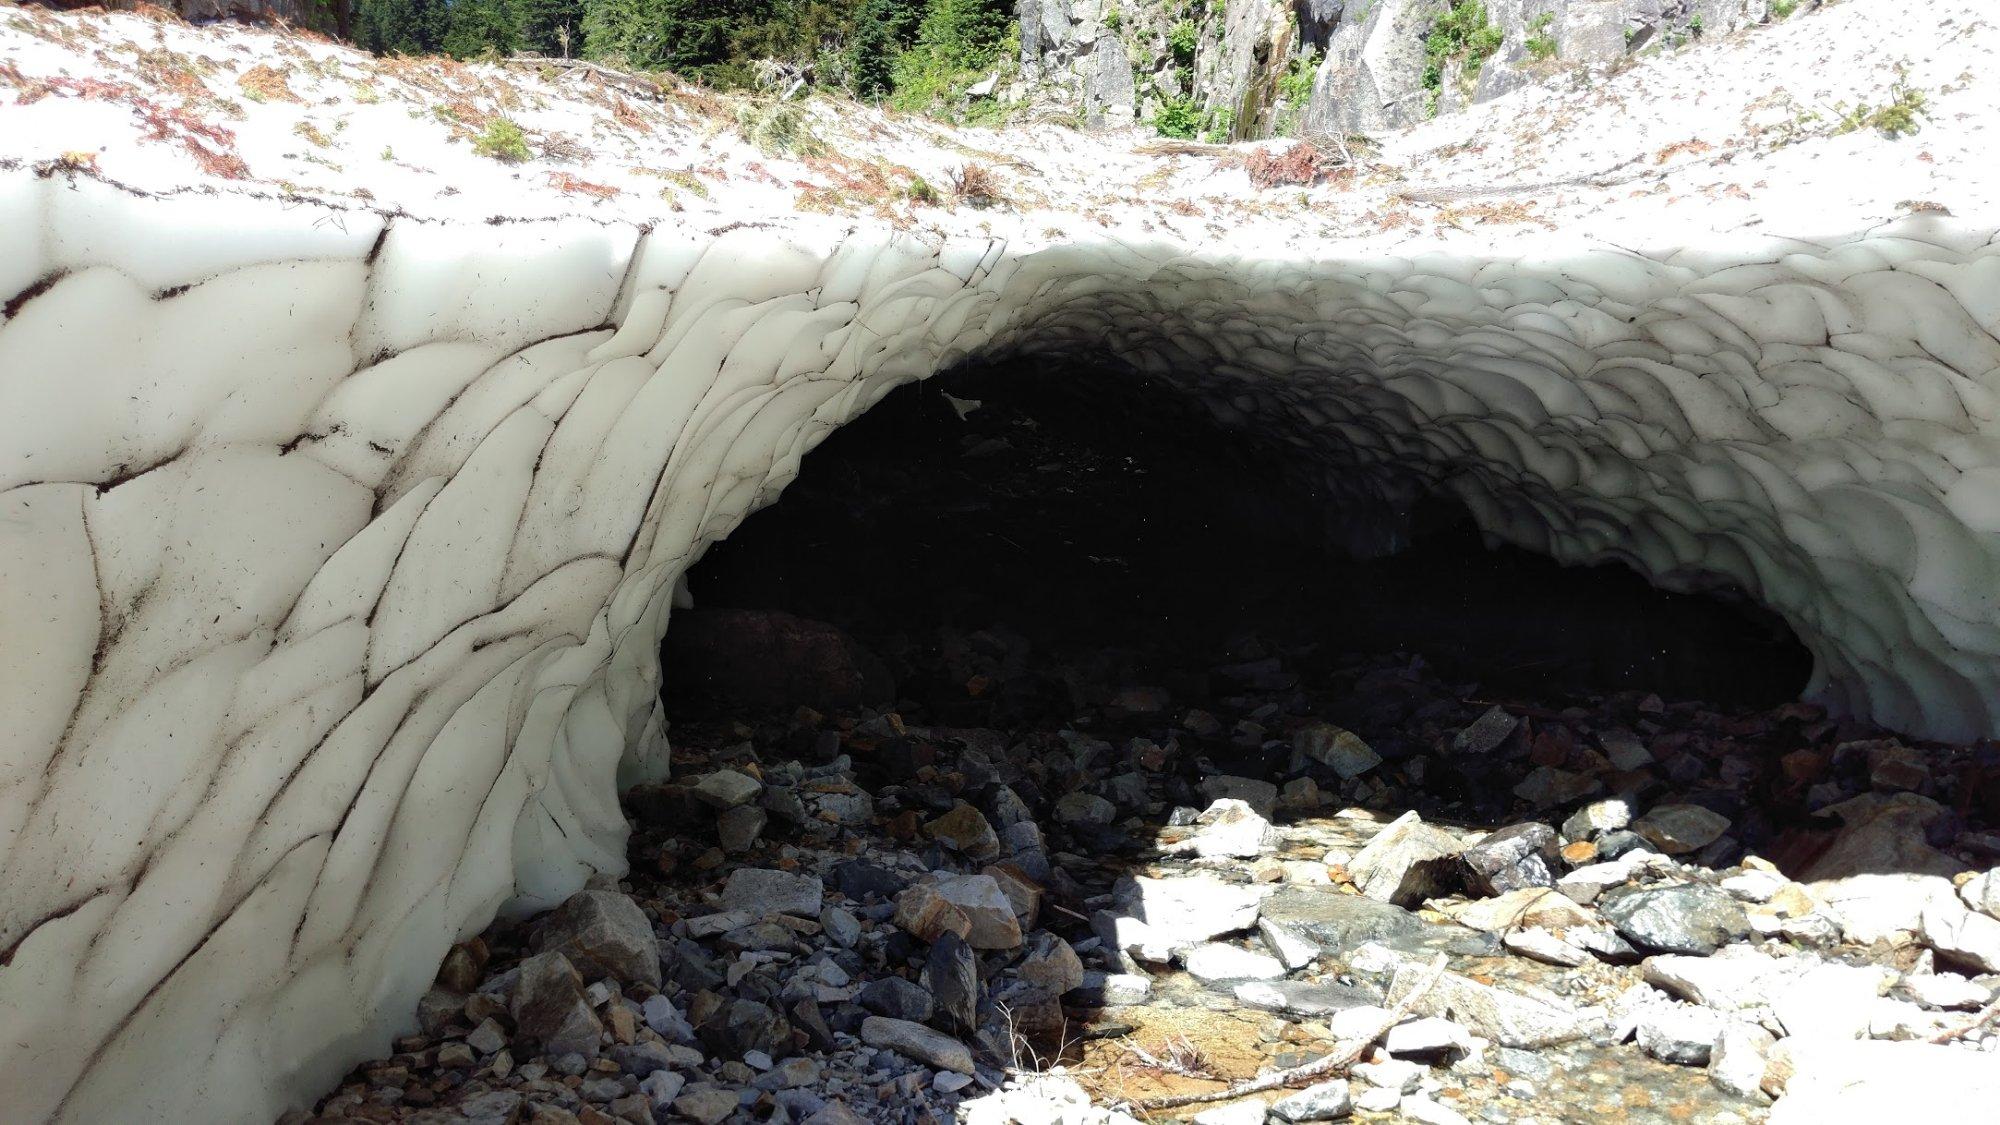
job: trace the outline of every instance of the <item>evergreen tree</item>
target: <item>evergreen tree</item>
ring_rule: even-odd
[[[471,58],[492,52],[507,56],[517,51],[520,34],[520,18],[511,0],[451,0],[448,21],[442,45],[445,52],[457,58]]]
[[[442,47],[450,16],[450,5],[444,0],[360,0],[355,9],[354,18],[357,39],[363,47],[377,54],[402,54],[415,55],[436,53]]]
[[[515,6],[519,16],[519,50],[560,58],[565,54],[565,44],[569,55],[580,54],[584,48],[583,22],[586,5],[585,0],[516,0]]]
[[[924,0],[863,0],[854,17],[848,36],[849,66],[855,91],[859,96],[872,97],[888,94],[894,84],[894,55],[914,38],[923,16]]]

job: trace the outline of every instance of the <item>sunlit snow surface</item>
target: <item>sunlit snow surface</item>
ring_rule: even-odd
[[[779,493],[812,445],[895,387],[977,354],[1099,355],[1200,397],[1242,439],[1282,441],[1356,503],[1444,488],[1466,499],[1489,532],[1567,560],[1621,558],[1667,585],[1724,581],[1784,614],[1819,659],[1814,696],[1919,733],[1960,739],[2000,731],[2000,440],[2000,242],[1965,215],[1916,214],[1806,241],[1770,232],[1825,226],[1803,211],[1652,251],[1674,227],[1656,216],[1632,242],[1567,230],[1351,244],[1247,232],[1200,242],[1133,224],[954,218],[934,232],[787,215],[772,224],[597,217],[457,222],[231,193],[173,194],[157,179],[137,189],[20,165],[0,171],[0,944],[0,1079],[10,1120],[269,1120],[402,1032],[447,946],[503,910],[544,906],[625,861],[617,785],[667,770],[656,657],[679,576],[708,544]],[[1839,222],[1873,205],[1850,198],[1827,204]]]

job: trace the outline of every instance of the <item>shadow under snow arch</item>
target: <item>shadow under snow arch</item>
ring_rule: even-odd
[[[0,169],[0,715],[0,1080],[22,1120],[269,1119],[390,1044],[452,941],[625,867],[619,785],[667,770],[657,655],[680,577],[702,550],[780,492],[812,445],[896,387],[974,358],[1104,353],[1194,397],[1221,423],[1287,446],[1341,498],[1377,498],[1387,512],[1434,488],[1461,498],[1488,534],[1574,563],[1621,558],[1667,587],[1727,582],[1781,614],[1815,655],[1817,698],[1918,734],[1957,739],[1993,733],[2000,630],[1992,594],[2000,518],[2000,251],[1993,234],[1926,217],[1822,242],[1774,240],[1658,253],[1540,240],[1479,255],[1221,253],[1100,233],[1056,246],[978,236],[943,241],[806,219],[704,230],[568,220],[450,224],[236,195],[141,195],[95,180]]]

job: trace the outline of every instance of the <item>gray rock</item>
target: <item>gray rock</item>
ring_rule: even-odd
[[[1562,835],[1565,840],[1575,841],[1592,839],[1601,834],[1626,828],[1631,824],[1631,808],[1624,799],[1615,797],[1589,803],[1565,820],[1562,826]]]
[[[1261,917],[1302,936],[1324,950],[1343,951],[1371,941],[1388,942],[1420,933],[1424,924],[1413,914],[1395,905],[1328,889],[1288,886],[1280,889],[1264,902]]]
[[[857,996],[858,1002],[871,1012],[892,1018],[922,1023],[931,1020],[934,1004],[933,995],[921,986],[902,977],[886,976],[869,982]]]
[[[736,1111],[740,1099],[734,1091],[719,1086],[703,1086],[683,1093],[671,1103],[673,1111],[704,1125],[716,1125]]]
[[[739,855],[749,851],[754,845],[768,823],[768,815],[764,810],[755,806],[746,805],[728,809],[717,819],[718,842],[726,854]]]
[[[821,908],[824,892],[823,883],[818,877],[768,869],[743,868],[731,874],[720,897],[725,908],[748,910],[757,914],[780,913],[811,917],[816,916]]]
[[[1314,982],[1283,980],[1245,982],[1234,987],[1234,995],[1238,1001],[1252,1007],[1306,1017],[1315,1017],[1377,1004],[1383,999],[1378,992],[1334,981]]]
[[[1199,787],[1202,794],[1211,803],[1224,799],[1240,800],[1247,804],[1260,816],[1268,818],[1275,814],[1279,789],[1274,783],[1258,779],[1228,775],[1215,775],[1204,778]]]
[[[1253,927],[1257,920],[1262,893],[1258,888],[1233,885],[1207,875],[1163,878],[1135,877],[1122,878],[1114,889],[1114,910],[1100,913],[1092,921],[1109,944],[1154,961],[1169,961],[1174,950]]]
[[[1479,895],[1490,896],[1531,887],[1551,887],[1555,884],[1556,832],[1548,826],[1533,821],[1499,829],[1466,848],[1460,857],[1466,868],[1468,889]]]
[[[1081,961],[1069,943],[1054,934],[1042,931],[1031,936],[1027,942],[1027,950],[1017,968],[1021,979],[1060,995],[1082,986],[1085,974]]]
[[[1682,804],[1655,807],[1633,824],[1631,829],[1666,855],[1682,855],[1698,851],[1720,838],[1731,826],[1731,820],[1699,805]]]
[[[1111,802],[1102,797],[1086,792],[1078,791],[1067,794],[1057,802],[1054,810],[1056,818],[1060,823],[1072,825],[1109,825],[1116,819],[1117,809]]]
[[[1724,1025],[1723,1016],[1710,1009],[1691,1005],[1681,1006],[1661,1004],[1646,1009],[1638,1014],[1636,1034],[1639,1045],[1646,1054],[1663,1062],[1694,1066],[1706,1066],[1710,1060],[1712,1048]]]
[[[917,1023],[879,1016],[869,1016],[862,1022],[861,1039],[870,1047],[892,1050],[933,1067],[968,1074],[975,1073],[970,1049],[957,1040]]]
[[[691,792],[702,801],[718,809],[727,809],[745,805],[756,799],[763,789],[763,784],[754,778],[735,770],[723,769],[701,776],[690,787]]]
[[[1298,928],[1266,916],[1259,919],[1258,932],[1267,948],[1289,970],[1296,971],[1309,965],[1321,955],[1321,947],[1302,933]]]
[[[1185,845],[1202,858],[1254,858],[1274,850],[1278,835],[1270,822],[1241,800],[1225,798],[1217,800],[1196,818],[1194,837]]]
[[[925,972],[925,981],[929,988],[937,1017],[945,1027],[968,1033],[977,1026],[976,1011],[981,993],[978,966],[972,946],[955,934],[946,932],[930,947]]]
[[[1231,945],[1218,943],[1202,943],[1182,953],[1183,964],[1190,974],[1206,983],[1247,980],[1271,980],[1282,978],[1286,971],[1284,965],[1273,957]]]
[[[1553,994],[1531,995],[1481,983],[1449,971],[1418,999],[1414,1010],[1422,1014],[1445,1015],[1503,1046],[1522,1048],[1544,1047],[1581,1038],[1602,1022],[1598,1014],[1578,1009]],[[1392,1001],[1408,995],[1428,973],[1424,966],[1406,962],[1397,969],[1388,994]]]
[[[821,925],[828,938],[843,948],[853,948],[862,935],[859,921],[850,911],[838,906],[828,906],[821,911],[819,917]]]
[[[1400,1058],[1428,1059],[1469,1052],[1473,1044],[1469,1030],[1450,1020],[1433,1016],[1407,1020],[1392,1027],[1383,1040],[1384,1049],[1391,1055]]]
[[[488,1017],[471,1033],[466,1038],[466,1044],[485,1056],[495,1054],[507,1046],[508,1039],[504,1030],[496,1019]]]
[[[1759,1095],[1769,1051],[1776,1041],[1773,1035],[1760,1026],[1742,1021],[1728,1021],[1717,1035],[1710,1051],[1708,1069],[1710,1081],[1719,1088],[1738,1097],[1755,1097]]]
[[[1921,916],[1921,940],[1948,961],[1986,972],[2000,972],[2000,920],[1967,908],[1957,900],[1940,900],[1926,907]]]
[[[537,951],[561,953],[587,981],[607,977],[624,983],[643,984],[655,990],[661,984],[660,948],[650,922],[632,898],[614,891],[585,890],[571,896],[545,919],[537,934]]]
[[[1661,952],[1706,955],[1731,942],[1744,940],[1750,932],[1748,918],[1740,905],[1724,892],[1697,883],[1654,889],[1625,889],[1605,894],[1598,907],[1624,938],[1643,949]]]
[[[1741,945],[1725,949],[1712,956],[1664,955],[1647,958],[1641,968],[1646,982],[1676,997],[1727,1013],[1768,1007],[1782,987],[1796,976],[1801,967],[1796,962],[1784,961]]]
[[[561,952],[544,952],[523,960],[510,1003],[510,1012],[519,1034],[540,1043],[545,1054],[552,1056],[574,1053],[593,1059],[597,1056],[602,1027],[583,995],[583,979]]]
[[[666,1112],[684,1088],[686,1079],[683,1075],[663,1069],[652,1072],[640,1080],[640,1092],[644,1093],[657,1112]]]
[[[1068,994],[1068,999],[1081,1006],[1119,1006],[1142,1003],[1150,993],[1150,978],[1135,974],[1116,974],[1086,969],[1081,983]]]
[[[696,1033],[705,1049],[712,1055],[728,1059],[740,1059],[748,1052],[761,1050],[771,1054],[786,1053],[790,1050],[792,1029],[785,1017],[770,1006],[748,999],[737,999],[722,1006],[696,1027]]]
[[[1353,1105],[1347,1081],[1342,1078],[1311,1086],[1273,1103],[1268,1109],[1271,1115],[1284,1122],[1305,1122],[1335,1120],[1352,1116]]]
[[[1414,907],[1427,898],[1441,894],[1452,885],[1463,845],[1447,832],[1424,823],[1413,810],[1398,818],[1366,844],[1347,867],[1356,887],[1368,898],[1404,907]]]
[[[1293,746],[1297,756],[1321,763],[1331,769],[1344,780],[1351,780],[1379,766],[1383,760],[1363,739],[1347,730],[1329,723],[1319,722],[1306,726],[1293,735]]]
[[[970,923],[970,932],[964,936],[974,948],[989,950],[1014,949],[1022,943],[1022,932],[1012,904],[992,875],[948,875],[937,880],[934,888],[944,900],[961,911]]]
[[[925,826],[926,835],[949,845],[970,858],[981,860],[997,858],[1001,851],[999,838],[992,825],[977,809],[961,801],[950,811],[928,822]]]
[[[1520,720],[1496,704],[1490,708],[1471,724],[1458,732],[1453,739],[1451,749],[1454,755],[1482,755],[1494,751],[1511,736],[1519,725]]]

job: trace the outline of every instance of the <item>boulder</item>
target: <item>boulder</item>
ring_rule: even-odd
[[[1746,939],[1751,929],[1743,908],[1725,893],[1698,883],[1650,889],[1628,888],[1605,895],[1598,908],[1624,938],[1643,949],[1660,952],[1709,955],[1727,943]]]
[[[587,981],[607,977],[625,984],[642,984],[657,991],[661,983],[660,949],[650,921],[630,897],[614,891],[586,890],[572,895],[544,920],[537,933],[535,945],[539,951],[560,953]]]
[[[1424,823],[1414,810],[1398,818],[1369,841],[1348,865],[1348,871],[1358,889],[1368,898],[1410,908],[1450,888],[1457,876],[1457,859],[1465,847],[1451,834]]]

